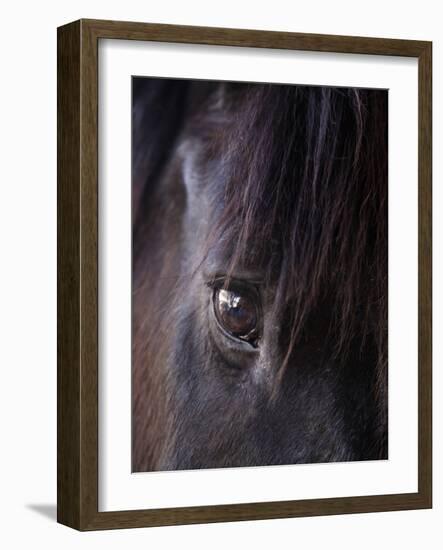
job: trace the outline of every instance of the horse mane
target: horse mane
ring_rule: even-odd
[[[329,333],[334,337],[336,355],[344,358],[353,340],[360,336],[363,343],[369,338],[377,349],[379,370],[382,378],[387,359],[387,94],[384,90],[256,84],[222,84],[208,98],[205,110],[201,108],[191,121],[189,129],[205,143],[209,158],[217,150],[222,152],[226,183],[215,202],[222,213],[208,240],[208,248],[222,239],[235,244],[230,266],[231,274],[237,264],[252,255],[261,256],[268,280],[276,280],[278,290],[274,306],[280,310],[287,306],[290,314],[291,333],[287,347],[285,364],[311,312],[324,300],[328,300],[333,315]]]

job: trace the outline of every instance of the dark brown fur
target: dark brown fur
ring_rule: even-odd
[[[387,91],[297,86],[232,84],[138,79],[134,81],[134,184],[133,345],[133,466],[135,470],[171,469],[387,458]],[[262,275],[268,325],[274,327],[260,358],[253,364],[239,352],[241,367],[232,375],[207,331],[208,301],[204,289],[206,271],[223,261],[226,273],[225,284],[240,270],[258,269]],[[268,364],[270,375],[263,381],[250,374],[260,364]]]

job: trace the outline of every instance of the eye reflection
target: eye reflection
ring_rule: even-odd
[[[256,302],[252,297],[245,293],[238,291],[227,289],[216,289],[214,292],[214,309],[216,318],[222,329],[231,335],[237,338],[248,342],[256,348],[258,338],[258,332],[257,328],[258,322],[258,308]]]

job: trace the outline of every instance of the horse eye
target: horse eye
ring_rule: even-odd
[[[255,347],[258,339],[258,332],[257,328],[258,322],[258,310],[257,305],[253,298],[245,294],[233,290],[223,289],[215,289],[214,294],[214,309],[216,318],[220,326],[231,335],[237,338],[248,342]]]

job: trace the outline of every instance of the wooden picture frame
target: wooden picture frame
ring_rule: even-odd
[[[58,28],[58,432],[57,480],[58,496],[58,522],[80,530],[89,530],[248,520],[430,508],[432,504],[432,460],[431,287],[431,250],[432,88],[432,42],[307,34],[91,20],[80,20]],[[98,512],[98,179],[98,43],[100,39],[133,40],[338,53],[412,57],[418,59],[419,113],[418,127],[419,141],[418,191],[419,195],[419,273],[418,434],[418,492],[397,494],[192,507],[105,512]]]

